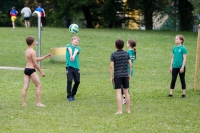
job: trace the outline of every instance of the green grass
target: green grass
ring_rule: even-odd
[[[21,107],[21,92],[23,85],[23,71],[5,70],[0,70],[0,133],[23,133],[27,132],[38,133],[42,133],[46,132],[51,133],[64,133],[68,132],[83,133],[116,133],[120,132],[135,133],[165,133],[169,132],[178,133],[178,132],[193,133],[199,132],[200,116],[199,106],[200,102],[200,92],[193,90],[196,49],[197,33],[187,32],[159,31],[137,31],[114,29],[81,29],[77,35],[81,38],[80,46],[82,49],[80,56],[81,76],[81,81],[75,102],[68,102],[66,99],[66,72],[64,63],[55,63],[48,59],[41,62],[41,66],[46,74],[45,78],[40,77],[42,84],[42,102],[48,107],[42,108],[35,106],[35,88],[32,81],[29,88],[27,98],[27,107]],[[130,82],[130,90],[132,103],[131,108],[132,114],[125,113],[125,105],[123,105],[123,115],[113,115],[117,110],[117,104],[115,98],[115,91],[110,83],[109,70],[110,54],[115,51],[114,41],[119,38],[123,39],[125,42],[130,38],[136,39],[137,45],[137,59],[134,63],[135,73]],[[28,36],[35,36],[37,39],[37,28],[26,29],[17,27],[16,29],[8,28],[0,28],[0,66],[4,66],[25,67],[24,51],[27,47],[24,39]],[[168,98],[169,88],[171,77],[169,72],[169,68],[171,57],[171,50],[174,45],[174,39],[176,34],[183,34],[185,37],[185,45],[188,50],[186,74],[187,92],[187,99],[181,99],[181,86],[178,78],[173,98]],[[45,28],[42,32],[42,55],[49,53],[51,48],[64,46],[69,43],[73,35],[69,33],[68,29],[60,28]],[[125,46],[124,50],[128,50]]]

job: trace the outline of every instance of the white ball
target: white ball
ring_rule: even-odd
[[[69,27],[69,31],[72,33],[77,33],[79,30],[79,26],[76,24],[71,24]]]

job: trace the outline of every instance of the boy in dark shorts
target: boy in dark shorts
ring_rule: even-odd
[[[42,57],[36,57],[36,53],[33,48],[35,45],[34,37],[29,36],[29,37],[26,38],[26,42],[28,46],[28,47],[25,52],[26,64],[26,66],[24,72],[24,86],[22,92],[22,106],[26,106],[26,94],[29,86],[30,80],[31,78],[36,87],[36,106],[40,106],[45,107],[45,105],[41,103],[41,90],[42,84],[41,86],[40,80],[38,74],[37,74],[35,69],[36,69],[41,73],[42,77],[45,77],[45,73],[41,70],[37,63],[37,62],[42,60],[46,58],[50,58],[51,56],[51,54],[48,54]]]
[[[127,104],[126,105],[126,109],[127,113],[130,113],[130,96],[128,92],[129,84],[130,75],[132,68],[132,63],[130,58],[127,52],[123,50],[124,45],[124,41],[120,39],[119,39],[115,41],[115,48],[118,50],[111,54],[110,61],[110,73],[111,83],[113,84],[115,83],[116,94],[116,98],[118,106],[118,111],[114,114],[122,114],[122,110],[121,93],[121,87],[125,88],[124,89],[124,92]],[[127,69],[128,63],[130,68],[129,71],[128,73]],[[113,74],[114,72],[114,76],[113,78]]]
[[[30,27],[30,23],[29,20],[31,16],[32,13],[30,9],[27,5],[28,4],[25,4],[23,9],[21,10],[21,14],[25,15],[24,16],[24,23],[26,27],[26,28]]]

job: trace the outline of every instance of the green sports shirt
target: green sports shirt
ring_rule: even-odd
[[[172,52],[174,56],[174,59],[172,64],[172,68],[181,68],[182,67],[183,59],[183,55],[187,54],[187,50],[185,46],[183,45],[179,46],[177,46],[173,47]]]
[[[132,63],[132,65],[135,59],[135,51],[133,50],[128,50],[127,52],[130,57]],[[134,68],[132,66],[132,70],[130,76],[133,76],[134,72]],[[130,70],[130,65],[128,63],[128,73]]]
[[[80,68],[79,63],[79,56],[81,49],[79,46],[74,46],[71,44],[67,44],[66,49],[66,67],[72,67],[78,69]],[[68,48],[71,48],[72,50],[72,56],[75,50],[78,50],[78,52],[76,56],[75,57],[74,61],[72,61],[70,60],[70,56]]]

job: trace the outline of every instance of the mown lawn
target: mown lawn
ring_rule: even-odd
[[[0,133],[23,133],[27,132],[36,133],[42,133],[46,132],[51,133],[68,133],[72,132],[79,133],[116,133],[120,132],[133,133],[171,133],[186,132],[195,133],[199,132],[200,116],[200,92],[193,90],[194,82],[194,75],[196,52],[197,33],[187,32],[161,31],[138,31],[115,29],[81,29],[77,35],[81,38],[80,46],[82,50],[80,54],[81,81],[75,102],[68,102],[66,98],[66,76],[65,63],[56,63],[48,59],[41,62],[41,66],[46,74],[45,78],[40,77],[42,84],[42,101],[46,106],[45,108],[35,107],[35,88],[32,82],[29,88],[27,98],[27,107],[21,107],[21,92],[23,85],[23,71],[19,70],[0,70]],[[130,83],[131,103],[131,114],[127,114],[125,110],[125,105],[123,105],[123,115],[113,115],[117,110],[117,104],[115,98],[115,91],[110,83],[109,70],[110,54],[115,51],[114,43],[117,38],[122,38],[125,42],[130,38],[135,39],[137,43],[137,59],[134,63],[135,72]],[[25,40],[26,36],[35,36],[37,39],[37,28],[26,29],[17,27],[13,30],[12,28],[0,28],[0,66],[25,67],[24,51],[27,47]],[[186,94],[187,98],[181,100],[181,88],[179,78],[177,81],[173,98],[168,98],[169,88],[171,77],[169,72],[169,68],[171,57],[171,50],[174,45],[174,39],[176,34],[181,34],[185,36],[185,46],[188,48],[186,77],[187,89]],[[64,46],[69,43],[73,35],[65,28],[45,28],[42,32],[42,55],[49,53],[51,48]],[[124,50],[128,50],[125,46]],[[38,47],[35,47],[36,52]]]

